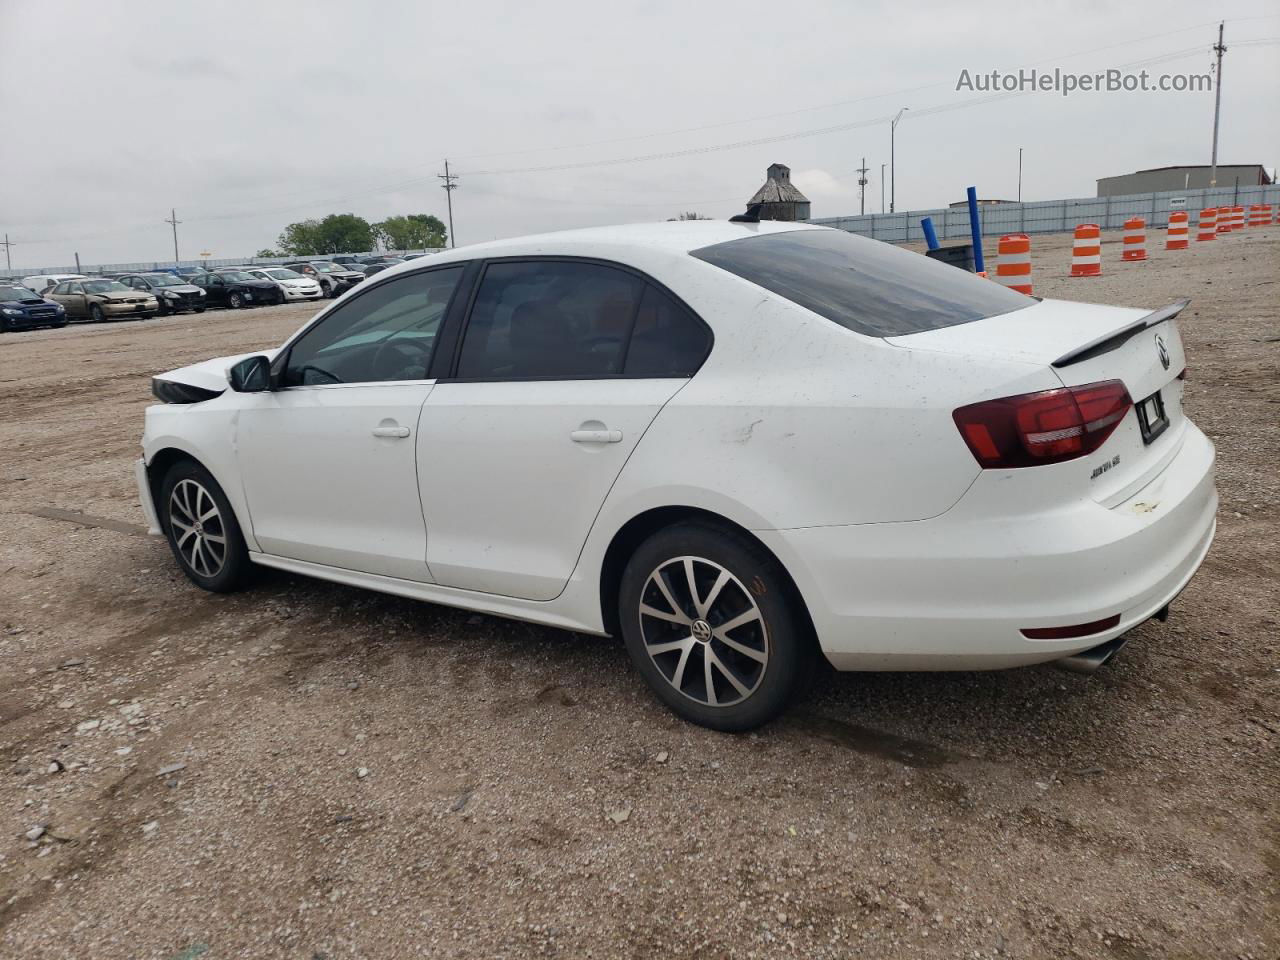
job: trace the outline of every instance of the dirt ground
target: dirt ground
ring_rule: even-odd
[[[619,644],[267,572],[250,592],[212,597],[181,577],[162,540],[145,537],[132,474],[151,374],[201,359],[276,344],[312,313],[304,305],[2,336],[0,355],[0,956],[18,958],[679,957],[936,957],[1277,958],[1280,949],[1280,226],[1166,253],[1154,239],[1148,263],[1120,264],[1118,236],[1106,237],[1104,278],[1067,280],[1068,237],[1033,238],[1037,294],[1154,308],[1184,295],[1194,299],[1180,321],[1190,358],[1189,411],[1217,444],[1222,502],[1216,546],[1166,624],[1146,623],[1118,659],[1089,679],[1045,667],[984,674],[830,675],[790,717],[752,736],[722,736],[674,720],[642,687]]]

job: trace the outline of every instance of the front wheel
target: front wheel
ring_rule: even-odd
[[[244,307],[245,302],[242,295],[237,292],[231,292],[228,297],[228,306],[233,309],[239,309]]]
[[[778,561],[744,533],[701,522],[686,522],[658,531],[638,548],[625,569],[619,593],[619,617],[625,643],[634,664],[658,698],[683,719],[714,729],[738,733],[774,720],[807,684],[817,662],[816,644],[798,598]]]
[[[247,548],[235,516],[223,491],[207,470],[193,461],[184,460],[172,465],[161,483],[161,503],[166,535],[173,555],[188,578],[205,590],[221,593],[237,590],[247,579],[251,568]]]
[[[205,312],[206,307],[202,305],[194,308],[194,312],[198,314]]]
[[[100,323],[104,321],[105,317],[104,313],[100,305],[95,303],[90,306],[90,320],[95,323]]]

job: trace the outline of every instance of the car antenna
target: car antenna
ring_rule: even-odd
[[[729,218],[729,222],[733,222],[756,223],[760,222],[763,203],[754,203],[749,205],[745,213],[739,214]]]

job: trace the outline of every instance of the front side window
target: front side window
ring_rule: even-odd
[[[129,288],[118,281],[112,280],[92,280],[83,283],[83,288],[86,293],[93,294],[103,294],[115,292],[127,292]]]
[[[71,286],[70,282],[63,282],[58,284],[57,284],[51,292],[51,294],[69,294]]]
[[[458,378],[503,379],[539,378],[582,379],[621,374],[625,350],[645,283],[633,274],[599,264],[567,261],[494,262],[486,268],[465,332],[457,374]]]
[[[346,383],[364,383],[427,379],[438,331],[464,267],[457,266],[405,276],[373,287],[332,311],[304,334],[291,346],[281,381],[285,387]]]
[[[734,274],[853,331],[870,337],[891,337],[944,328],[1018,310],[1032,305],[1037,301],[971,273],[885,243],[827,228],[765,234],[717,244],[692,251],[692,256]]]

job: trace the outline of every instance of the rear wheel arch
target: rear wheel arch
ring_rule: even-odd
[[[796,610],[803,616],[805,630],[816,645],[816,633],[805,600],[787,567],[775,553],[748,529],[721,515],[709,510],[686,506],[668,506],[648,510],[632,518],[615,533],[606,550],[601,566],[600,597],[602,620],[605,629],[611,636],[619,636],[618,598],[623,574],[629,560],[639,546],[652,535],[665,528],[688,522],[700,523],[745,538],[775,561],[785,580]]]

